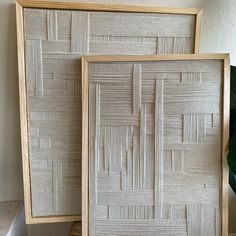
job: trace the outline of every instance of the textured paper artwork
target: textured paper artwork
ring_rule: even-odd
[[[158,61],[114,62],[111,61],[88,62],[89,106],[89,236],[165,236],[221,236],[221,186],[222,162],[221,155],[222,130],[223,74],[223,60],[188,60]]]
[[[188,13],[180,14],[171,14],[124,12],[117,12],[62,10],[24,8],[24,33],[26,68],[27,123],[27,135],[29,147],[29,161],[28,166],[30,175],[25,177],[30,185],[25,191],[30,195],[29,200],[30,204],[27,208],[34,218],[40,217],[40,222],[47,216],[80,215],[81,211],[81,76],[80,59],[82,55],[91,54],[140,54],[193,53],[196,46],[195,41],[196,25],[197,9],[195,14]]]

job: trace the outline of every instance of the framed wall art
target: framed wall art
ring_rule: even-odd
[[[82,145],[83,207],[82,216],[83,236],[103,235],[124,236],[148,235],[153,236],[167,235],[190,236],[228,236],[228,170],[225,161],[229,135],[229,58],[227,54],[200,54],[194,55],[123,56],[106,56],[84,57],[82,61],[83,133]]]
[[[196,9],[161,8],[155,7],[89,4],[79,3],[69,3],[41,1],[18,0],[16,4],[18,49],[20,103],[22,151],[26,216],[27,223],[38,223],[81,220],[81,137],[82,133],[81,118],[81,105],[82,99],[80,58],[85,55],[104,54],[168,54],[193,53],[198,52],[200,31],[201,11]]]

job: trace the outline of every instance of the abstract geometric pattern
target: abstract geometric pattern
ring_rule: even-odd
[[[185,60],[187,61],[111,62],[90,62],[88,71],[89,89],[89,236],[142,236],[146,235],[151,236],[217,236],[221,235],[221,217],[220,213],[221,199],[221,140],[223,65],[223,60]]]
[[[32,216],[77,215],[81,213],[81,76],[80,59],[82,55],[89,54],[149,54],[172,53],[193,53],[196,15],[174,14],[138,13],[106,12],[58,10],[47,10],[24,8],[24,23],[26,58],[26,73],[28,117],[29,162],[31,179],[32,211]],[[138,114],[140,104],[138,100],[134,108]],[[112,130],[106,132],[121,132],[118,130]],[[147,105],[146,110],[153,109]],[[136,71],[138,77],[139,66]],[[127,188],[130,186],[125,182]]]

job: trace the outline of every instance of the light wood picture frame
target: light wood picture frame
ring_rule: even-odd
[[[75,126],[81,122],[80,114],[72,115],[65,112],[71,109],[81,112],[81,101],[80,95],[81,85],[79,80],[81,76],[79,66],[81,56],[88,54],[119,54],[123,53],[136,54],[171,53],[198,53],[199,47],[202,10],[187,8],[171,8],[119,5],[107,4],[67,3],[53,1],[27,0],[17,0],[16,5],[17,31],[18,59],[21,132],[22,155],[26,220],[27,224],[40,223],[74,221],[81,221],[81,196],[80,192],[81,184],[81,125]],[[158,24],[154,24],[157,28],[153,30],[148,22],[147,40],[143,31],[141,36],[128,38],[127,43],[118,33],[114,36],[106,36],[107,32],[112,32],[110,20],[100,19],[97,14],[102,14],[111,18],[112,14],[131,15],[140,14],[144,23],[145,14],[151,17],[155,14],[159,16],[173,16],[169,31],[170,37],[163,36],[155,47],[155,32],[159,31]],[[90,24],[85,20],[88,14],[96,15],[94,21],[103,26],[104,22],[109,22],[99,36],[95,31],[91,38],[92,44],[88,43],[88,37],[86,33],[80,37],[79,32],[87,32],[86,27]],[[44,93],[51,96],[56,94],[57,100],[43,101],[39,98]],[[174,25],[179,22],[179,34],[184,37],[177,39],[171,38],[172,33],[178,30]],[[69,96],[65,88],[69,88],[74,95],[68,98],[58,98],[58,96]],[[57,186],[61,190],[66,189],[64,185],[70,186],[66,192],[57,193]],[[63,149],[67,150],[71,149],[74,154],[61,154]],[[53,130],[53,135],[59,139],[51,138],[48,130]],[[60,156],[54,159],[53,147]],[[69,135],[63,140],[59,140],[63,133]],[[137,22],[141,30],[144,26]],[[67,74],[69,83],[65,84]],[[72,37],[72,28],[76,31]],[[61,112],[64,120],[60,120]],[[187,22],[186,30],[183,23]],[[81,20],[86,23],[80,25]],[[76,22],[79,26],[74,28]],[[75,22],[70,25],[70,20]],[[128,32],[133,32],[130,27]],[[73,12],[74,18],[70,18]],[[161,28],[168,30],[166,26]],[[42,141],[39,137],[42,133]],[[56,102],[60,103],[57,108]],[[120,45],[127,45],[126,48]],[[41,157],[44,161],[40,162]]]
[[[197,55],[120,56],[88,56],[82,58],[82,78],[83,100],[82,177],[83,194],[82,199],[83,210],[82,215],[82,236],[96,235],[135,235],[138,231],[142,236],[142,230],[156,236],[158,232],[173,234],[194,236],[207,235],[228,236],[228,167],[226,161],[226,154],[228,149],[229,129],[230,64],[228,54],[201,54]],[[139,159],[137,152],[142,152],[142,146],[146,153],[146,173],[152,173],[152,165],[156,167],[156,162],[158,172],[151,176],[157,178],[157,183],[148,187],[147,175],[142,175],[140,168],[145,170],[144,157]],[[153,151],[147,135],[155,129],[153,138],[158,148]],[[135,144],[129,139],[136,135],[137,156],[127,148]],[[206,173],[217,173],[217,177],[203,179]],[[200,148],[194,153],[188,152],[195,143]],[[172,186],[167,186],[169,181],[170,173],[174,173]],[[204,153],[202,147],[212,146],[216,148],[210,148],[208,154]],[[150,166],[150,151],[156,160]],[[177,204],[186,200],[186,207],[182,208]],[[207,210],[207,204],[213,205],[214,210]],[[216,190],[215,197],[206,191]],[[135,109],[139,114],[139,118],[136,122]],[[181,114],[180,123],[175,119]],[[175,148],[181,151],[181,155],[175,152]],[[182,131],[179,135],[177,125]],[[202,189],[206,190],[204,194],[200,193]],[[154,126],[150,125],[154,118]],[[158,189],[150,193],[150,189]],[[172,150],[169,156],[168,148]],[[176,220],[177,226],[171,220]],[[181,156],[179,164],[177,158]],[[184,178],[180,180],[178,174]],[[139,187],[136,185],[139,178]],[[146,207],[143,211],[139,208]],[[138,178],[136,171],[140,173]],[[151,224],[150,230],[147,224]],[[155,200],[151,199],[154,194]],[[196,182],[192,181],[196,177]],[[215,179],[215,184],[211,180]]]

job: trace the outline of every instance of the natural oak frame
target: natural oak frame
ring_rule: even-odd
[[[229,119],[230,97],[229,99],[230,91],[230,63],[229,54],[185,54],[183,55],[164,55],[142,56],[86,56],[81,58],[82,70],[82,140],[82,186],[83,190],[82,195],[82,236],[89,236],[89,232],[88,228],[89,224],[89,156],[88,149],[89,145],[88,141],[89,137],[88,133],[89,127],[88,121],[89,117],[88,111],[89,93],[88,87],[89,83],[88,70],[89,63],[108,62],[133,62],[156,61],[174,61],[197,60],[206,60],[210,59],[215,60],[220,60],[224,61],[223,76],[222,103],[221,107],[222,111],[222,128],[221,151],[221,162],[222,166],[221,181],[221,200],[220,198],[221,206],[221,236],[228,236],[228,167],[226,161],[226,154],[228,150],[229,132]]]
[[[18,62],[19,87],[20,107],[21,138],[22,157],[24,188],[25,211],[27,224],[42,223],[73,221],[80,221],[82,216],[74,215],[51,216],[43,217],[33,217],[32,212],[31,186],[30,181],[29,154],[28,139],[27,132],[28,128],[27,115],[27,106],[26,85],[25,62],[25,54],[24,31],[24,25],[23,8],[53,9],[80,10],[112,12],[128,12],[151,13],[160,13],[196,15],[194,45],[194,54],[199,52],[200,37],[202,13],[202,10],[191,8],[176,8],[156,7],[121,5],[109,4],[75,3],[61,2],[42,0],[16,0],[16,12],[17,34]]]

